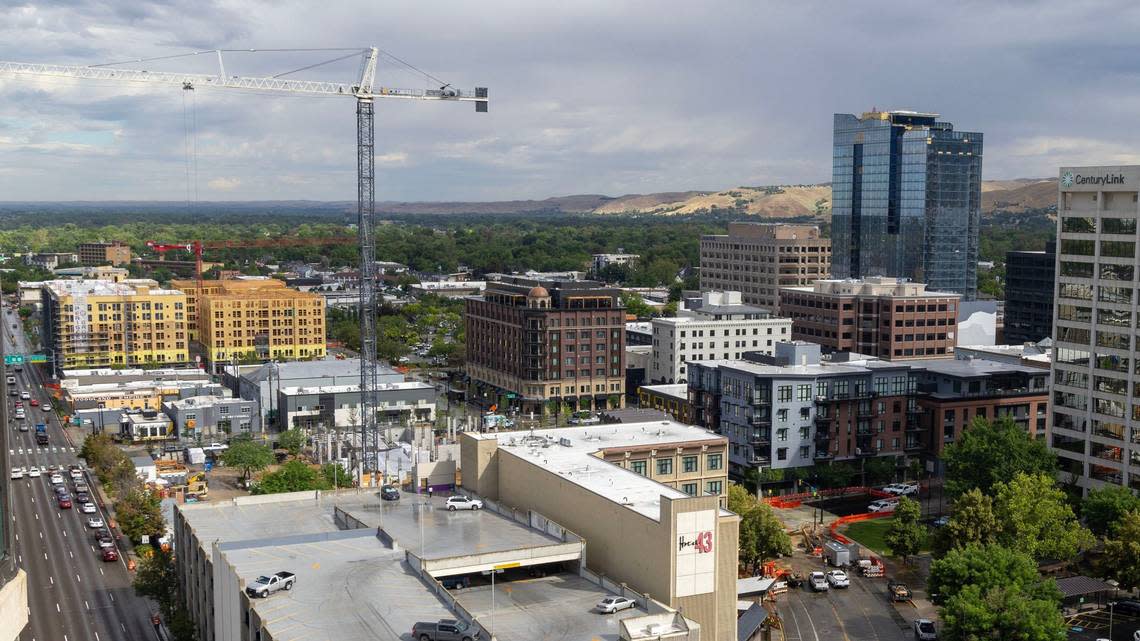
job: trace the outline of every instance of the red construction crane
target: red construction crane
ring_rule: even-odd
[[[159,243],[155,241],[147,241],[145,245],[164,257],[166,251],[173,250],[182,250],[191,253],[195,256],[195,276],[201,282],[203,271],[203,252],[207,249],[242,248],[312,246],[337,245],[355,245],[359,240],[355,237],[333,237],[324,237],[305,238],[297,237],[271,238],[239,240],[208,241],[204,242],[196,240],[184,243]]]

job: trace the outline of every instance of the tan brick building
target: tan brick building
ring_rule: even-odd
[[[281,281],[270,279],[242,279],[221,281],[200,281],[190,280],[172,281],[172,285],[186,292],[191,335],[201,346],[208,362],[214,364],[245,358],[293,360],[323,358],[326,352],[324,299],[318,294],[300,292],[289,288]]]
[[[744,223],[729,223],[727,235],[706,235],[701,238],[700,246],[701,290],[728,290],[741,292],[743,303],[764,307],[776,312],[780,303],[779,292],[780,287],[808,285],[816,280],[829,278],[831,266],[831,241],[821,236],[819,228],[811,225]]]
[[[828,352],[854,352],[890,360],[952,356],[956,342],[959,295],[945,292],[928,292],[925,285],[886,277],[869,277],[862,280],[821,280],[808,287],[787,287],[781,289],[781,314],[793,320],[792,339],[818,343]]]
[[[128,265],[131,261],[131,250],[127,244],[116,241],[107,243],[82,243],[78,245],[77,252],[80,263],[86,266],[93,266],[110,265],[115,266]]]

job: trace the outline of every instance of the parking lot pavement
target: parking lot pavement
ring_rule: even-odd
[[[1093,641],[1104,638],[1109,638],[1109,631],[1110,617],[1107,610],[1097,610],[1078,614],[1065,618],[1069,628],[1069,641]],[[1140,630],[1140,619],[1118,615],[1113,615],[1111,641],[1133,641],[1133,635]]]
[[[846,589],[833,589],[820,593],[811,592],[807,587],[790,590],[776,599],[777,611],[782,621],[785,641],[829,641],[841,639],[848,641],[905,641],[913,638],[911,622],[916,616],[908,612],[907,608],[914,609],[909,604],[893,605],[887,599],[885,580],[864,578],[851,573],[850,577],[851,585]]]

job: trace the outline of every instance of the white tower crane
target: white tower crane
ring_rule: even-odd
[[[360,432],[361,448],[359,462],[362,470],[374,480],[382,448],[378,415],[378,363],[376,337],[376,321],[378,310],[377,272],[374,253],[374,200],[375,196],[373,102],[379,98],[474,102],[477,112],[487,112],[488,92],[485,87],[477,87],[472,91],[458,90],[445,83],[438,89],[425,90],[378,87],[374,84],[380,50],[373,46],[336,59],[340,60],[357,55],[361,56],[360,80],[354,84],[290,79],[279,77],[252,77],[226,76],[223,51],[251,52],[256,50],[215,50],[190,52],[184,56],[216,54],[218,75],[126,69],[116,66],[127,62],[90,66],[59,65],[0,61],[0,74],[156,84],[177,87],[188,90],[202,88],[232,89],[321,96],[338,95],[355,97],[357,105],[357,166],[358,234],[361,258],[361,280],[358,307],[361,339],[360,372],[361,407]],[[160,58],[128,61],[138,63],[181,56],[164,56]]]

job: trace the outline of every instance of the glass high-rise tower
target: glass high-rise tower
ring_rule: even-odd
[[[907,111],[873,111],[861,115],[835,114],[833,136],[832,272],[834,278],[897,277],[925,283],[931,291],[959,292],[965,301],[975,299],[980,214],[983,134],[954,131],[952,123],[938,121],[938,114]]]

